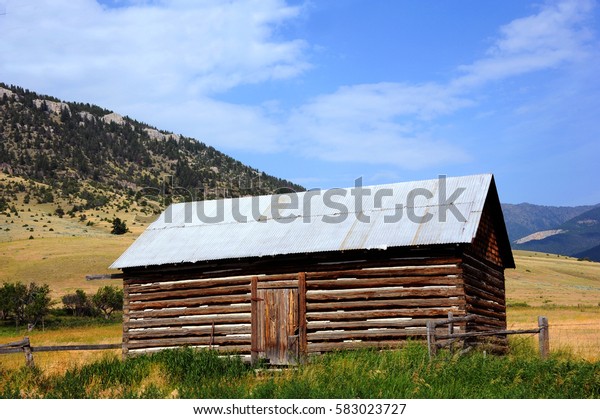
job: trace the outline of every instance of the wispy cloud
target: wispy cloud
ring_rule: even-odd
[[[304,152],[321,159],[362,163],[383,163],[410,169],[430,167],[449,162],[462,162],[470,160],[469,154],[459,144],[432,132],[431,127],[438,117],[452,114],[466,107],[478,107],[478,90],[488,84],[538,71],[555,68],[574,61],[588,59],[595,46],[589,43],[594,39],[586,24],[586,19],[594,3],[585,1],[565,1],[545,5],[534,15],[515,20],[500,28],[499,35],[482,58],[472,63],[457,67],[458,75],[444,83],[409,84],[405,83],[385,83],[345,86],[330,94],[320,96],[295,111],[290,120],[290,138],[294,138]]]
[[[168,94],[178,94],[185,97],[211,95],[240,85],[297,76],[309,67],[303,56],[306,45],[302,40],[274,40],[273,33],[277,26],[297,16],[301,10],[278,0],[245,0],[232,2],[212,1],[192,2],[179,0],[111,2],[123,7],[112,8],[90,0],[30,1],[9,3],[9,14],[0,22],[2,34],[0,49],[4,58],[0,63],[0,74],[18,80],[37,80],[38,84],[71,86],[102,97],[122,91],[122,97],[163,99]]]
[[[486,83],[532,72],[556,67],[562,64],[583,59],[589,55],[592,47],[589,43],[593,38],[591,31],[586,25],[590,12],[595,4],[590,0],[578,0],[576,1],[563,1],[543,7],[537,14],[512,21],[500,28],[500,36],[487,51],[485,57],[471,64],[458,67],[464,74],[451,81],[450,86],[454,89],[468,89],[480,86]]]

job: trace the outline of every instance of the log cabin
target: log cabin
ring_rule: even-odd
[[[506,328],[505,269],[515,267],[493,174],[486,174],[379,185],[256,196],[171,204],[110,267],[122,270],[124,293],[123,356],[182,346],[209,348],[225,353],[235,353],[255,361],[261,359],[274,365],[294,364],[308,356],[336,350],[371,347],[384,348],[401,346],[407,339],[424,337],[427,321],[472,314],[473,320],[456,326],[464,331],[486,331]]]

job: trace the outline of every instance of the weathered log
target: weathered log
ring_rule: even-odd
[[[383,338],[403,337],[412,336],[425,336],[426,334],[425,328],[421,328],[419,329],[396,329],[374,330],[344,331],[331,331],[308,333],[307,338],[309,343],[323,341],[358,340],[367,340],[372,339],[379,340]]]
[[[309,331],[326,330],[350,330],[376,328],[392,328],[424,327],[429,319],[405,320],[393,319],[395,320],[378,320],[372,321],[368,320],[360,321],[318,322],[309,322],[307,326]]]
[[[493,293],[489,291],[484,289],[481,285],[486,285],[482,284],[473,285],[471,281],[470,281],[465,278],[465,282],[464,287],[466,294],[493,301],[499,304],[505,304],[505,299],[503,293],[500,296],[500,291],[496,292]]]
[[[215,338],[218,336],[237,334],[250,334],[251,332],[250,324],[246,325],[238,326],[219,325],[211,326],[203,326],[191,328],[189,327],[184,328],[178,327],[163,328],[157,329],[133,330],[129,331],[129,340],[152,339],[170,337],[214,336]]]
[[[308,353],[316,353],[329,352],[343,350],[350,350],[370,348],[387,349],[397,349],[406,345],[406,340],[384,340],[380,341],[364,341],[342,342],[330,342],[308,343]]]
[[[475,296],[466,295],[466,299],[467,303],[472,305],[472,306],[495,311],[500,311],[505,312],[506,308],[504,304],[499,304],[493,301],[485,300]]]
[[[131,285],[129,286],[132,293],[145,293],[190,289],[200,289],[207,288],[246,285],[250,285],[250,277],[233,277],[231,278],[206,279],[190,280],[180,280],[176,279],[169,281],[165,281],[159,282],[154,280],[149,281],[145,284]]]
[[[164,327],[173,326],[189,326],[219,324],[233,324],[250,323],[251,319],[250,313],[245,314],[223,315],[224,314],[205,316],[201,317],[195,316],[191,317],[171,318],[160,318],[148,320],[131,320],[127,323],[130,329],[139,328]]]
[[[356,279],[338,279],[312,280],[307,282],[307,289],[311,291],[316,290],[356,289],[365,288],[387,287],[396,285],[408,287],[413,286],[428,286],[432,285],[449,286],[461,285],[463,281],[459,278],[454,276],[436,276],[426,277],[410,276],[406,277],[396,276],[397,277],[381,278],[376,277]]]
[[[361,309],[418,307],[449,307],[447,308],[464,306],[464,298],[425,298],[413,299],[407,298],[405,299],[373,300],[353,301],[337,301],[318,303],[307,303],[307,311],[310,313],[318,311],[356,310]]]
[[[147,301],[170,300],[182,298],[200,297],[209,296],[217,296],[241,294],[247,294],[250,290],[248,285],[231,286],[223,287],[209,288],[174,290],[148,293],[144,292],[138,293],[130,293],[129,296],[130,302]]]
[[[205,337],[185,337],[161,339],[135,340],[131,339],[128,345],[128,349],[159,347],[171,347],[191,345],[202,345],[207,346],[211,344],[211,342],[215,345],[224,346],[229,344],[233,344],[237,345],[242,344],[250,344],[250,336],[221,336],[212,338],[209,336]]]
[[[235,305],[217,305],[205,307],[185,308],[159,309],[150,310],[146,311],[142,310],[138,311],[131,310],[128,316],[132,319],[168,318],[170,317],[191,316],[197,316],[219,314],[250,313],[250,303],[245,304]]]
[[[251,298],[249,293],[247,294],[235,295],[199,297],[191,298],[186,298],[174,300],[167,300],[144,302],[131,302],[129,306],[131,310],[160,309],[164,308],[185,307],[191,307],[205,305],[214,305],[227,303],[231,304],[240,303],[249,303]]]
[[[327,301],[355,300],[393,298],[430,297],[458,297],[464,294],[462,287],[426,288],[411,288],[388,287],[384,288],[352,290],[308,291],[306,297],[308,302]]]
[[[336,311],[332,312],[315,312],[307,311],[307,321],[322,321],[326,320],[333,321],[360,320],[403,317],[419,318],[428,317],[445,317],[450,311],[457,315],[463,315],[466,311],[453,307],[448,307],[444,308],[415,308],[397,309],[375,310],[353,311],[340,312]]]
[[[330,271],[316,272],[307,272],[307,282],[315,279],[356,278],[379,278],[405,276],[438,276],[457,275],[461,273],[461,269],[455,265],[449,265],[447,266],[417,266],[389,268],[390,267],[367,268],[351,270]]]

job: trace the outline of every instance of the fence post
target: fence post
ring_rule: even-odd
[[[450,312],[448,314],[448,335],[452,335],[454,333],[454,329],[453,314],[454,313]],[[449,347],[451,355],[452,354],[454,354],[454,340],[451,339],[450,342]]]
[[[30,342],[29,337],[25,337],[24,340],[23,350],[25,355],[26,365],[28,367],[33,368],[35,365],[32,350],[30,344]]]
[[[428,321],[427,324],[427,338],[429,357],[430,361],[436,354],[437,350],[436,342],[435,331],[436,326],[434,321]]]
[[[538,316],[539,336],[539,345],[540,357],[543,359],[547,359],[549,354],[549,328],[548,321],[547,317],[543,316]]]

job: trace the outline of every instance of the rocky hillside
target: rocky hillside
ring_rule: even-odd
[[[17,87],[0,84],[0,171],[47,184],[66,194],[78,194],[81,181],[91,183],[97,187],[121,191],[133,195],[142,188],[156,188],[162,190],[175,187],[181,193],[198,195],[198,198],[270,193],[280,188],[303,190],[300,186],[268,175],[245,165],[201,142],[158,129],[93,105],[78,103],[67,103]]]
[[[110,193],[115,192],[139,201],[143,195],[160,195],[167,201],[181,195],[185,200],[271,193],[283,189],[304,190],[301,186],[263,173],[236,160],[199,141],[161,130],[90,104],[63,102],[58,99],[0,83],[0,172],[36,182],[36,187],[29,192],[42,202],[48,202],[60,195],[80,200],[85,207],[102,207]],[[4,194],[9,197],[21,191],[13,191],[4,183]]]

